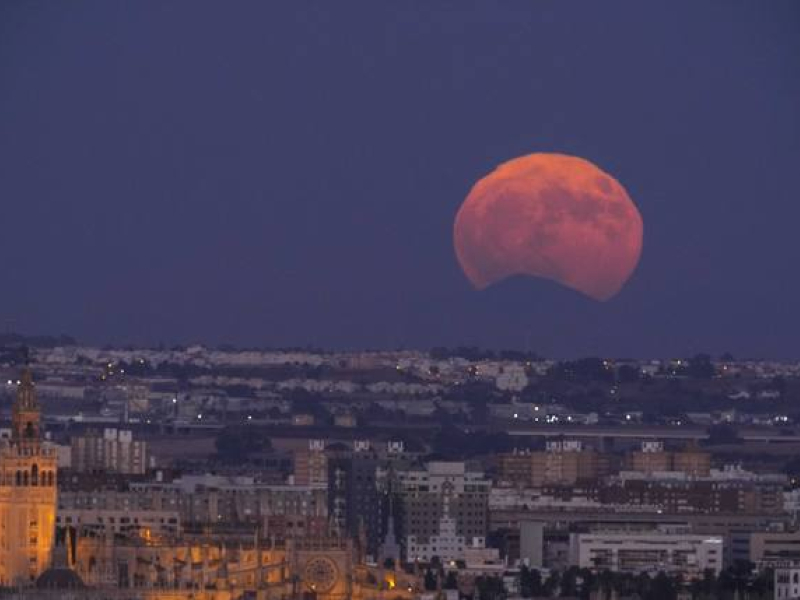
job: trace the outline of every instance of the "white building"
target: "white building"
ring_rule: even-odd
[[[796,600],[800,599],[800,565],[789,565],[776,568],[774,572],[774,598],[777,600]]]
[[[71,440],[71,462],[72,468],[79,472],[110,472],[128,474],[144,474],[149,466],[147,448],[147,442],[139,440],[134,440],[131,431],[112,428],[106,428],[102,433],[89,431],[81,435],[74,436]]]
[[[413,535],[407,536],[406,543],[408,560],[427,562],[434,557],[438,557],[444,561],[450,561],[464,559],[465,551],[468,546],[467,540],[462,536],[457,535],[456,522],[449,514],[449,506],[445,502],[444,509],[444,514],[439,522],[439,534],[425,538]],[[479,548],[484,547],[484,538],[471,541]]]
[[[723,557],[723,540],[722,536],[686,535],[654,531],[650,532],[626,533],[603,532],[586,534],[571,534],[570,539],[570,565],[602,571],[623,572],[635,574],[643,572],[656,573],[661,571],[675,575],[680,574],[687,578],[701,577],[706,570],[711,570],[715,573],[719,573],[722,567]]]
[[[429,462],[424,469],[414,469],[398,472],[398,482],[403,508],[403,525],[405,554],[408,561],[430,561],[434,556],[444,561],[464,560],[468,550],[484,548],[487,528],[489,480],[479,471],[474,471],[462,462]]]

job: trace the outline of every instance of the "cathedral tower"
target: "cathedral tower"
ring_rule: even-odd
[[[57,459],[53,449],[42,443],[40,427],[41,415],[35,388],[30,371],[26,369],[18,386],[16,399],[12,409],[12,435],[0,448],[0,585],[24,585],[30,583],[49,566],[54,533],[57,492],[56,483]]]

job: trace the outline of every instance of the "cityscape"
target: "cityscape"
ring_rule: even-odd
[[[0,0],[0,600],[800,600],[800,201],[800,0]]]
[[[12,598],[433,598],[560,597],[587,598],[743,598],[792,597],[800,558],[800,414],[793,399],[800,384],[800,363],[703,356],[669,360],[550,360],[516,351],[492,352],[471,347],[422,351],[331,352],[319,350],[234,350],[197,346],[150,349],[95,348],[56,338],[32,340],[39,346],[20,345],[21,336],[8,336],[0,362],[4,414],[10,418],[2,432],[2,581]],[[658,402],[664,393],[675,399],[673,404]]]

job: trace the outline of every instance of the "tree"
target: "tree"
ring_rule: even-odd
[[[523,566],[520,571],[520,591],[522,596],[526,598],[543,595],[544,591],[542,583],[542,578],[539,571],[525,566]]]
[[[736,428],[729,424],[722,423],[713,425],[708,428],[709,438],[708,436],[707,444],[711,445],[726,444],[740,444],[744,442],[738,434]]]
[[[623,365],[618,368],[617,373],[617,380],[621,383],[630,383],[637,382],[640,378],[640,373],[639,369],[631,365]]]
[[[449,571],[447,574],[444,584],[444,589],[449,589],[453,590],[458,588],[458,585],[456,573],[453,571]]]
[[[765,597],[771,597],[774,592],[774,571],[772,568],[768,568],[761,571],[752,579],[751,586],[752,592],[760,598]]]
[[[260,452],[271,449],[271,441],[267,438],[260,435],[255,429],[249,428],[226,428],[219,433],[215,440],[215,447],[218,459],[227,464],[233,464],[245,462],[251,453]]]
[[[556,570],[552,570],[544,583],[543,588],[543,595],[548,596],[552,596],[559,589],[560,583],[560,573]]]
[[[715,369],[711,359],[710,355],[701,353],[696,355],[688,360],[688,365],[686,369],[686,374],[690,377],[696,379],[711,379],[715,374]]]
[[[433,439],[432,449],[435,454],[448,458],[469,458],[480,455],[510,452],[514,447],[514,442],[511,436],[503,432],[493,433],[482,431],[473,431],[469,433],[447,422]]]
[[[599,573],[596,580],[596,588],[604,594],[604,598],[610,596],[611,592],[616,590],[617,592],[621,591],[618,586],[616,577],[614,573],[606,569]]]
[[[613,370],[607,362],[599,358],[592,357],[579,359],[575,361],[566,361],[560,362],[553,366],[548,373],[549,377],[557,381],[570,381],[580,383],[600,382],[613,383],[615,375]]]
[[[424,580],[424,584],[426,591],[435,591],[437,587],[437,579],[435,575],[432,570],[428,568],[425,573]]]
[[[564,572],[561,578],[561,596],[573,596],[577,595],[578,589],[578,569],[575,567],[571,567]]]
[[[505,591],[502,579],[498,577],[479,576],[475,582],[479,600],[496,600],[504,595]]]
[[[715,591],[716,585],[716,579],[714,571],[710,569],[706,569],[703,574],[703,578],[694,580],[689,587],[693,597],[704,598],[712,598]]]
[[[671,578],[662,571],[653,578],[647,598],[654,600],[675,600],[677,593],[675,584]]]
[[[580,597],[583,599],[588,600],[590,597],[592,590],[596,589],[598,578],[592,570],[587,568],[578,569],[577,580],[579,584]]]

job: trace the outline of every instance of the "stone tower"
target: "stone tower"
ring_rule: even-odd
[[[56,481],[57,461],[54,449],[42,444],[40,426],[41,415],[35,388],[30,371],[26,369],[18,386],[16,399],[12,409],[12,436],[0,446],[0,585],[25,585],[31,583],[49,566],[54,535],[57,494]]]

